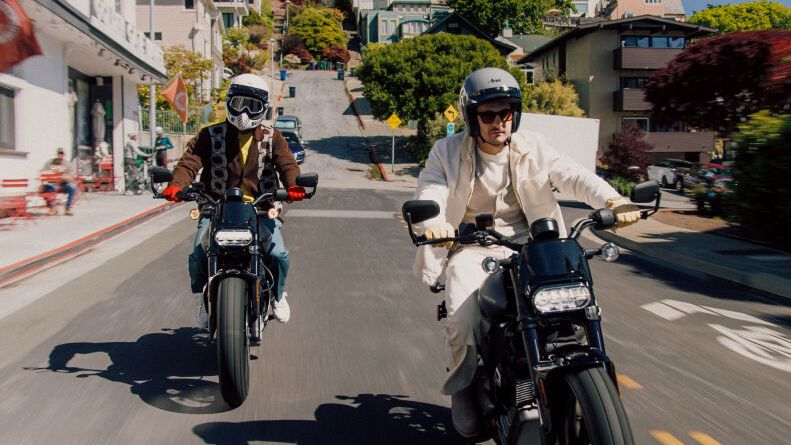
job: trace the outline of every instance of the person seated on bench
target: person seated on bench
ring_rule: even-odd
[[[71,208],[76,191],[75,178],[75,169],[73,164],[65,159],[64,148],[58,148],[56,157],[49,160],[45,163],[42,173],[47,174],[59,174],[59,183],[54,183],[48,182],[42,183],[41,191],[49,209],[49,215],[57,215],[57,210],[56,208],[57,202],[52,195],[54,193],[67,193],[67,198],[64,215],[73,216]]]

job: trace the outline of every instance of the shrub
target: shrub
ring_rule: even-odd
[[[350,60],[350,56],[349,52],[345,47],[339,46],[333,46],[322,49],[322,59],[332,62],[339,62],[346,63]]]
[[[791,206],[780,204],[780,200],[791,195],[791,182],[787,181],[791,170],[791,114],[772,116],[767,110],[751,115],[748,122],[739,126],[739,132],[732,137],[737,144],[733,173],[735,182],[733,198],[733,216],[748,235],[755,238],[779,243],[786,247],[791,247],[791,238],[784,236],[785,229],[791,222]]]
[[[619,176],[614,176],[606,180],[617,192],[623,196],[630,196],[632,189],[636,183],[626,178]]]
[[[268,40],[271,35],[270,29],[263,25],[254,25],[246,27],[250,33],[249,42],[255,45],[264,50],[268,49]]]
[[[299,48],[292,49],[290,53],[300,58],[301,63],[307,63],[313,60],[313,56],[306,48],[302,47],[297,47]]]
[[[289,34],[284,37],[282,45],[284,53],[288,54],[290,53],[297,54],[293,51],[299,48],[306,48],[302,37],[293,34]]]
[[[429,120],[424,124],[418,124],[422,127],[416,136],[410,136],[406,143],[406,147],[419,161],[421,165],[424,165],[430,151],[436,141],[447,136],[447,126],[448,122],[441,113],[436,113],[433,119]],[[456,134],[457,133],[465,130],[463,119],[459,115],[454,122]]]
[[[613,139],[608,145],[608,149],[601,160],[604,164],[607,164],[611,173],[618,176],[631,179],[636,179],[641,175],[645,173],[645,169],[651,162],[650,157],[646,155],[647,151],[651,150],[653,146],[644,141],[645,135],[640,128],[634,125],[625,125],[621,132],[614,135]]]

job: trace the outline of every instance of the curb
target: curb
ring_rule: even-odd
[[[0,288],[7,286],[28,277],[49,267],[74,257],[87,249],[115,236],[175,207],[177,203],[168,202],[110,226],[85,236],[75,241],[43,253],[0,268]]]
[[[617,235],[609,231],[591,230],[593,234],[606,241],[610,241],[624,248],[644,254],[659,263],[671,268],[678,268],[679,265],[697,272],[706,274],[730,282],[745,286],[764,292],[778,296],[791,302],[791,280],[784,279],[773,275],[757,272],[750,272],[719,265],[700,259],[677,253],[671,250],[653,247]]]
[[[359,124],[365,131],[366,127],[365,124],[358,109],[357,109],[354,98],[351,93],[349,89],[347,80],[344,80],[344,85],[350,104],[354,110],[356,115],[358,119]]]

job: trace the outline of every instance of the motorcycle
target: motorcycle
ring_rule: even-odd
[[[264,202],[288,201],[288,192],[283,189],[261,194],[252,203],[243,201],[243,193],[239,188],[229,187],[220,199],[216,200],[204,190],[204,183],[193,182],[191,186],[181,191],[177,196],[184,201],[195,201],[199,206],[199,216],[211,219],[208,242],[206,246],[209,280],[204,293],[204,303],[207,308],[209,335],[215,342],[218,360],[219,382],[223,399],[232,407],[240,406],[247,397],[249,386],[249,347],[260,345],[261,336],[267,324],[274,316],[269,312],[276,296],[277,268],[266,258],[271,241],[271,234],[259,239],[258,216],[268,217],[265,211],[259,209],[258,205]],[[152,190],[155,198],[163,198],[156,190],[153,184],[168,182],[172,179],[172,173],[166,169],[156,166],[152,171]],[[310,199],[316,192],[318,177],[316,173],[298,175],[297,185],[311,189],[305,196]]]
[[[137,157],[135,160],[135,166],[125,165],[125,177],[126,191],[139,195],[143,193],[151,181],[147,171],[152,168],[152,160],[149,158],[145,158]]]
[[[631,428],[620,398],[614,363],[606,354],[601,324],[601,309],[596,303],[588,260],[597,255],[610,262],[618,258],[618,248],[610,242],[598,249],[586,250],[576,241],[583,231],[592,227],[601,230],[613,227],[617,219],[611,209],[597,209],[575,224],[567,238],[561,238],[558,223],[551,217],[533,221],[527,236],[505,237],[494,230],[492,215],[477,215],[475,224],[462,224],[454,237],[429,240],[414,233],[413,225],[439,215],[439,206],[435,201],[415,200],[403,204],[402,213],[413,243],[417,246],[454,242],[460,245],[503,246],[515,252],[510,257],[500,260],[490,257],[483,260],[482,267],[489,274],[477,295],[481,316],[480,332],[476,337],[479,364],[474,378],[475,392],[486,430],[484,435],[493,437],[499,445],[532,444],[589,445],[634,444]],[[640,211],[643,219],[658,211],[661,197],[657,181],[648,181],[633,188],[631,200],[636,203],[655,202],[654,208]],[[438,320],[447,316],[444,300],[438,307]],[[444,284],[437,282],[430,288],[434,294],[444,290]]]

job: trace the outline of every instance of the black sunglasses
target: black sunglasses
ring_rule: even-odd
[[[476,113],[480,118],[483,123],[490,124],[494,122],[495,117],[499,117],[502,122],[507,122],[512,121],[513,117],[513,109],[504,109],[506,110],[494,111],[480,111]]]

